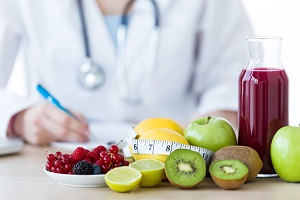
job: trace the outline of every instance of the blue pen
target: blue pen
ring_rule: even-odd
[[[78,120],[79,120],[74,114],[60,104],[58,100],[47,91],[42,85],[38,84],[36,89],[37,89],[38,92],[49,102],[55,106],[69,115],[74,118]]]
[[[52,95],[40,84],[38,84],[36,88],[37,90],[47,101],[66,113],[70,116],[77,120],[81,120],[77,117],[70,111],[61,105],[57,99]],[[96,136],[90,135],[90,139],[96,140],[95,137]]]

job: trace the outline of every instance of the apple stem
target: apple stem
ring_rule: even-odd
[[[208,116],[207,119],[207,124],[208,124],[211,118],[211,116]]]

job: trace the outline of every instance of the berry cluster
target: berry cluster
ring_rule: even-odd
[[[128,166],[130,161],[124,160],[123,154],[119,153],[119,149],[117,145],[113,145],[108,149],[101,144],[90,151],[82,147],[78,147],[70,154],[64,154],[58,151],[54,154],[51,153],[47,155],[46,170],[56,173],[67,174],[105,174],[111,169],[122,166]]]

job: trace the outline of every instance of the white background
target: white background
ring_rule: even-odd
[[[298,126],[300,122],[300,56],[300,11],[300,1],[296,0],[242,0],[243,3],[251,21],[256,35],[274,35],[283,37],[281,60],[288,74],[290,86],[289,89],[290,94],[289,97],[290,102],[289,106],[290,120],[290,125]],[[22,66],[22,59],[18,59],[13,75],[8,86],[10,90],[15,90],[19,95],[24,95],[24,91],[25,85],[22,76],[23,71]]]
[[[289,78],[289,117],[290,125],[298,126],[300,122],[300,74],[300,26],[300,1],[296,0],[242,0],[248,13],[250,19],[252,23],[256,35],[274,35],[283,37],[281,53],[281,59],[282,63],[285,68]]]

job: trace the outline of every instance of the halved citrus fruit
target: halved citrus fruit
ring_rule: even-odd
[[[140,183],[138,184],[142,187],[151,187],[155,186],[161,182],[165,175],[164,168],[164,163],[160,161],[152,159],[143,159],[132,163],[132,167],[140,171],[142,175],[142,178]]]
[[[140,171],[132,167],[126,166],[121,166],[123,167],[118,167],[111,170],[107,172],[104,178],[106,183],[111,190],[118,192],[127,192],[132,190],[138,186],[142,178],[142,175]]]

